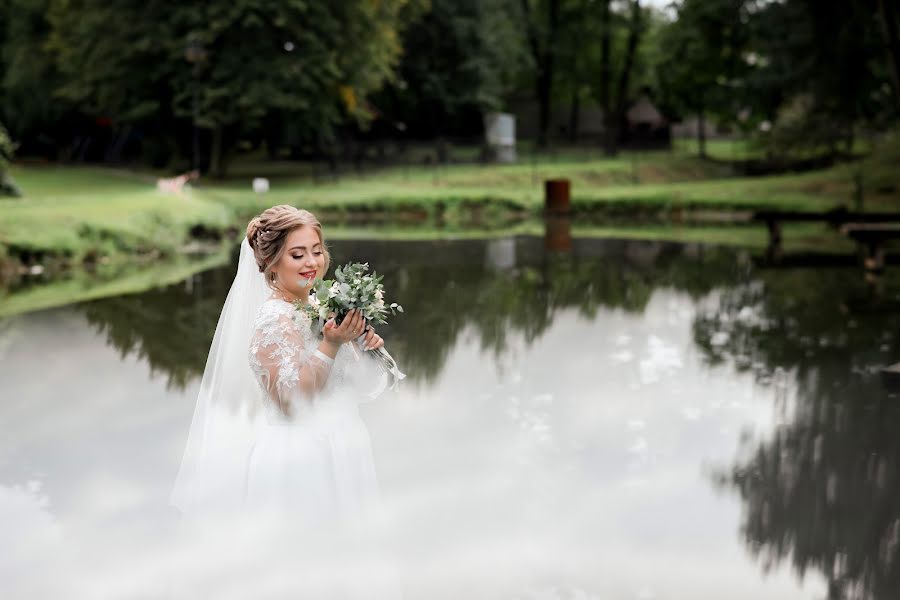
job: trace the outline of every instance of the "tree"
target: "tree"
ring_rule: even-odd
[[[521,0],[523,18],[534,69],[534,86],[538,107],[539,119],[537,145],[544,148],[547,144],[552,102],[552,94],[556,63],[556,44],[560,35],[559,26],[560,0]]]
[[[327,129],[345,118],[366,119],[365,98],[390,77],[399,52],[398,17],[403,0],[350,0],[336,3],[308,2],[304,0],[236,0],[187,5],[171,0],[148,3],[132,0],[109,3],[96,0],[51,0],[49,19],[52,26],[50,45],[66,81],[59,91],[90,115],[109,117],[115,127],[164,122],[168,129],[175,118],[192,121],[207,133],[210,171],[219,176],[225,172],[225,158],[241,133],[256,127],[270,111],[282,111],[302,126]]]
[[[677,8],[677,18],[660,33],[660,44],[670,52],[658,65],[658,77],[665,101],[681,112],[696,114],[698,119],[698,144],[700,156],[706,156],[706,117],[714,113],[726,121],[735,119],[738,111],[739,96],[736,92],[747,69],[745,57],[750,32],[745,25],[747,18],[745,0],[684,0]]]
[[[554,83],[555,97],[570,98],[569,137],[575,141],[578,125],[581,101],[595,99],[603,110],[607,123],[604,145],[612,153],[616,152],[621,132],[621,122],[636,88],[647,85],[646,78],[640,82],[646,52],[645,35],[655,24],[652,12],[634,1],[616,4],[626,10],[613,10],[614,4],[608,0],[573,0],[561,6],[560,27],[565,33],[559,37],[557,47],[558,66]]]
[[[751,49],[757,63],[747,76],[746,96],[757,114],[778,126],[778,116],[783,115],[791,120],[797,133],[787,148],[783,148],[784,135],[769,148],[776,154],[803,153],[837,155],[842,147],[847,154],[851,151],[857,128],[862,125],[881,130],[897,117],[897,96],[890,82],[890,23],[879,22],[878,1],[838,3],[820,3],[809,0],[784,0],[784,2],[751,4],[748,23],[751,31]],[[887,8],[882,14],[896,24],[896,16]],[[783,108],[803,106],[802,114]]]
[[[43,154],[55,158],[58,148],[64,143],[65,115],[69,106],[53,94],[60,83],[60,78],[51,55],[44,46],[50,27],[45,14],[49,0],[1,0],[0,5],[0,120],[4,121],[12,137],[20,141],[22,152]]]
[[[8,175],[8,167],[13,155],[14,145],[2,123],[0,123],[0,196],[8,195],[12,196],[16,196],[20,195],[19,191]]]
[[[609,0],[604,0],[601,4],[605,5],[602,10],[604,33],[603,67],[601,71],[601,105],[603,109],[605,126],[604,145],[607,154],[613,155],[617,152],[628,106],[631,77],[640,40],[644,27],[642,10],[639,0],[631,0],[627,27],[628,33],[622,63],[613,97],[610,93],[612,72],[609,67],[611,50],[609,42],[611,35],[612,21],[609,8]]]
[[[425,136],[440,136],[452,130],[457,132],[471,129],[475,120],[480,131],[481,114],[485,111],[502,109],[505,98],[528,59],[523,37],[516,25],[519,21],[519,5],[517,0],[433,0],[426,9],[412,8],[418,12],[405,27],[402,39],[403,52],[398,66],[396,79],[374,98],[373,103],[384,118],[403,124],[408,132]]]
[[[893,84],[897,111],[900,111],[900,32],[900,23],[898,23],[898,12],[894,3],[884,0],[877,0],[879,23],[884,39],[884,45],[890,71],[890,78]]]
[[[534,91],[538,106],[539,128],[538,145],[547,145],[550,121],[557,98],[568,96],[571,100],[570,129],[573,133],[577,126],[579,101],[583,98],[596,96],[603,110],[607,134],[604,144],[612,154],[616,151],[622,129],[621,125],[632,92],[641,41],[647,22],[646,12],[638,0],[631,0],[617,6],[625,6],[623,14],[611,0],[522,0],[522,10],[532,62]]]

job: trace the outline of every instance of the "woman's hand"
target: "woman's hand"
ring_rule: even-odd
[[[377,335],[371,326],[367,326],[364,341],[364,350],[373,350],[381,347],[384,345],[384,341],[381,336]]]
[[[347,313],[340,325],[336,325],[334,317],[330,319],[324,324],[323,331],[323,336],[326,342],[339,346],[360,336],[363,332],[366,325],[360,311],[356,309],[353,309]]]

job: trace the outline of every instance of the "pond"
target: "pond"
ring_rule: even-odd
[[[380,331],[408,377],[399,391],[363,408],[372,439],[385,504],[403,567],[407,598],[793,599],[900,598],[900,398],[887,394],[879,369],[900,360],[900,278],[892,272],[868,282],[857,268],[762,268],[749,253],[710,246],[582,238],[563,251],[549,250],[541,237],[521,236],[490,240],[400,241],[342,240],[331,244],[336,263],[363,259],[384,275],[389,296],[407,309]],[[150,291],[23,314],[0,321],[0,532],[0,596],[7,598],[158,598],[178,515],[166,503],[179,464],[212,334],[236,266],[232,263]],[[216,597],[253,597],[232,580]]]

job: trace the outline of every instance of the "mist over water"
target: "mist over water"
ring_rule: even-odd
[[[408,377],[399,391],[361,408],[371,436],[382,493],[382,521],[346,545],[324,531],[299,539],[277,535],[261,524],[212,519],[203,535],[186,539],[167,499],[180,462],[210,341],[235,265],[203,273],[174,286],[0,320],[0,533],[0,594],[5,598],[157,598],[161,597],[278,598],[299,574],[310,574],[303,584],[350,595],[355,584],[370,585],[361,597],[454,598],[752,599],[887,598],[898,591],[897,535],[900,513],[898,403],[882,388],[877,369],[900,357],[900,285],[892,272],[873,289],[856,270],[763,270],[742,253],[694,245],[576,239],[569,253],[546,252],[540,239],[523,237],[484,241],[400,242],[342,241],[331,244],[335,264],[361,259],[383,275],[388,297],[407,311],[379,330]]]

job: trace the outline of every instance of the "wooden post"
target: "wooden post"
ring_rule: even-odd
[[[545,181],[545,211],[547,214],[566,215],[570,213],[570,181],[567,179],[553,179]]]

